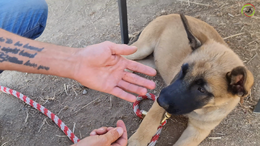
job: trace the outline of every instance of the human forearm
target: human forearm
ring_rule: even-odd
[[[55,75],[59,76],[72,78],[72,72],[76,64],[72,56],[79,49],[60,46],[55,45],[36,41],[24,38],[1,29],[0,30],[0,70],[14,70],[23,72],[34,73],[46,74]]]
[[[153,89],[155,88],[155,83],[131,73],[124,71],[127,69],[153,76],[157,73],[155,70],[151,68],[130,60],[125,59],[120,55],[128,55],[134,53],[138,48],[120,44],[115,44],[110,42],[106,42],[86,47],[87,48],[70,48],[36,41],[27,39],[5,31],[0,28],[0,70],[14,70],[23,72],[45,74],[54,75],[73,79],[90,88],[96,90],[114,95],[131,102],[135,101],[136,97],[133,95],[126,92],[127,91],[142,95],[144,95],[148,92],[146,88]]]

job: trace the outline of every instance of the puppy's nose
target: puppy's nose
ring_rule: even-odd
[[[169,104],[163,100],[164,99],[159,97],[157,100],[157,101],[159,105],[160,106],[166,110],[169,108]]]

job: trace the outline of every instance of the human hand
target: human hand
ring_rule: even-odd
[[[127,144],[127,133],[125,125],[123,121],[121,120],[120,119],[117,123],[117,127],[116,128],[110,127],[102,127],[98,129],[93,130],[90,134],[90,136],[85,138],[72,146],[126,146]]]
[[[75,55],[76,63],[74,75],[73,79],[77,80],[79,82],[83,85],[95,90],[111,94],[128,101],[133,102],[137,99],[135,96],[131,94],[126,92],[127,91],[141,95],[145,95],[147,92],[146,88],[151,89],[155,89],[155,84],[154,82],[141,77],[135,74],[125,71],[127,69],[145,74],[151,76],[157,75],[154,69],[144,65],[131,60],[128,60],[120,55],[129,55],[136,52],[137,48],[133,46],[129,46],[121,44],[117,44],[110,42],[104,42],[99,44],[93,45],[79,50]]]

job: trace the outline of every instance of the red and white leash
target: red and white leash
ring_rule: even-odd
[[[3,86],[0,86],[0,91],[4,92],[5,93],[10,94],[18,98],[23,101],[27,104],[33,107],[41,112],[45,115],[49,117],[52,121],[56,123],[59,127],[68,137],[73,143],[76,143],[80,141],[81,140],[77,137],[75,135],[57,116],[43,106],[36,102],[32,100],[28,97],[19,92],[16,91]],[[139,108],[139,104],[142,100],[146,99],[150,99],[154,101],[156,100],[156,96],[152,94],[148,93],[144,96],[138,96],[136,101],[133,105],[133,108],[136,115],[141,118],[145,118],[142,116],[146,115],[146,112],[144,110],[140,110]],[[167,122],[165,119],[158,128],[156,134],[152,137],[151,141],[148,146],[155,146],[161,132],[162,128]]]
[[[41,112],[45,115],[49,117],[52,121],[56,123],[59,127],[68,137],[73,143],[76,143],[80,141],[70,129],[54,114],[47,109],[43,106],[32,100],[26,96],[16,91],[3,86],[0,86],[1,87],[0,90],[1,91],[5,93],[10,94],[18,98],[23,101],[27,104],[33,107]]]
[[[148,93],[144,96],[138,96],[136,102],[134,102],[133,107],[135,113],[139,118],[143,119],[147,112],[143,110],[140,110],[139,108],[139,104],[142,100],[147,99],[149,99],[155,101],[157,97],[154,94]],[[150,146],[155,146],[156,142],[157,142],[160,135],[163,127],[167,122],[167,121],[165,118],[164,120],[157,129],[157,132],[156,133],[152,138],[149,144],[147,145]],[[167,118],[169,118],[168,116]]]

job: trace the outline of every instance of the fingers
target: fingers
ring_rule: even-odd
[[[106,131],[109,131],[107,127],[101,127],[101,128],[93,130],[90,134],[90,136],[98,135],[102,135],[106,133],[108,132]]]
[[[82,146],[87,144],[88,145],[104,145],[121,146],[126,146],[127,142],[127,132],[126,127],[123,121],[122,120],[118,120],[120,121],[117,121],[117,126],[116,128],[110,127],[102,127],[98,129],[93,130],[91,133],[94,131],[96,133],[102,132],[106,131],[105,134],[96,135],[85,138],[78,143],[77,144]]]
[[[108,131],[112,130],[114,128],[112,127],[108,127],[107,130]]]
[[[108,45],[109,47],[110,48],[113,55],[128,55],[132,54],[137,51],[137,48],[134,46],[130,46],[123,44],[117,44],[110,42],[103,42],[106,43],[107,47]]]
[[[107,133],[103,135],[101,136],[105,136],[104,137],[108,143],[114,143],[116,141],[123,135],[124,131],[122,127],[119,127],[115,128],[107,132]]]
[[[118,120],[120,121],[117,121],[117,127],[121,127],[123,130],[124,131],[122,136],[113,144],[111,145],[114,146],[126,146],[127,144],[127,139],[128,141],[127,134],[127,130],[125,125],[123,121],[122,120]]]
[[[142,87],[140,87],[136,85],[129,83],[125,81],[121,80],[120,82],[119,80],[118,87],[119,87],[127,91],[141,95],[145,95],[147,93],[147,89]]]
[[[127,65],[127,69],[137,72],[145,74],[151,76],[155,76],[156,74],[156,70],[150,67],[134,61],[130,60],[127,60],[126,58],[127,63],[126,63]]]
[[[94,136],[97,135],[97,134],[95,130],[93,130],[90,134],[90,136]]]
[[[124,90],[118,87],[116,87],[111,91],[110,95],[111,94],[127,101],[131,102],[135,102],[136,101],[136,97],[133,95],[124,91]]]
[[[127,81],[127,82],[131,83],[145,87],[149,89],[153,89],[155,88],[155,84],[154,82],[141,77],[137,75],[132,73],[126,72],[124,78],[123,76],[123,80]],[[133,92],[136,93],[138,92]],[[144,95],[143,93],[142,95]]]
[[[124,128],[122,129],[126,132],[126,128],[125,124],[122,120],[118,120],[117,123],[117,127],[119,127]],[[126,134],[127,134],[128,133],[126,133]]]

